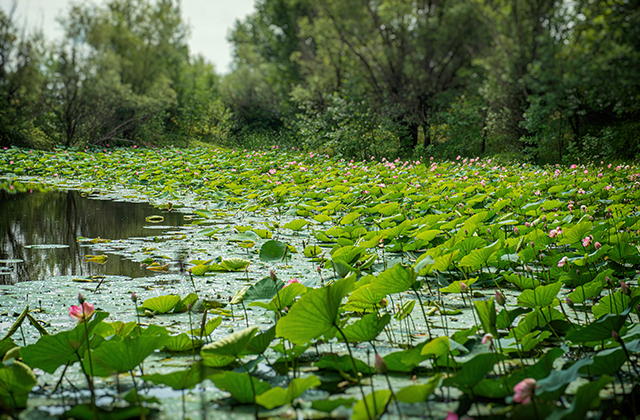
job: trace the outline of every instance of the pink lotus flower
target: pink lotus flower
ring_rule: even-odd
[[[484,335],[482,339],[482,344],[489,344],[490,349],[493,349],[493,335],[489,333],[488,333]]]
[[[603,246],[598,242],[596,241],[594,244],[595,249],[598,250]]]
[[[456,413],[450,412],[449,411],[445,419],[446,420],[459,420],[459,416]]]
[[[593,239],[593,235],[592,237],[591,235],[586,237],[582,240],[582,244],[584,248],[588,247],[591,243]]]
[[[560,259],[557,265],[560,268],[564,266],[568,261],[568,257],[565,256],[561,259]]]
[[[70,307],[69,312],[70,317],[77,319],[79,322],[90,319],[94,313],[94,305],[87,302],[83,302],[81,306],[74,306],[76,305]]]
[[[526,378],[514,386],[514,395],[513,400],[517,403],[528,404],[531,400],[534,394],[534,391],[536,387],[536,380],[532,378]]]
[[[293,279],[288,280],[285,286],[283,286],[283,288],[288,286],[294,283],[298,283],[298,284],[300,283],[297,278],[293,278]]]
[[[549,233],[549,237],[552,238],[556,238],[554,237],[558,236],[558,231],[556,229],[552,229]]]

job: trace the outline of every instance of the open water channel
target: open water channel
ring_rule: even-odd
[[[0,284],[8,285],[24,281],[41,280],[56,276],[81,276],[115,275],[135,278],[155,275],[140,264],[117,254],[109,253],[106,263],[102,265],[86,261],[86,255],[94,255],[89,242],[83,242],[82,238],[102,238],[114,241],[150,237],[184,224],[184,214],[157,209],[147,203],[108,200],[98,195],[89,196],[76,190],[60,191],[41,191],[36,189],[22,193],[10,193],[0,189]],[[159,215],[165,218],[160,225],[146,222],[146,218]],[[180,270],[182,266],[180,260],[170,265],[170,270]]]

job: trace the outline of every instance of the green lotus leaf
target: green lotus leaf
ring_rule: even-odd
[[[497,329],[497,320],[495,304],[492,296],[489,300],[477,300],[473,302],[475,308],[482,325],[483,329],[486,333],[490,333],[494,337],[499,337]]]
[[[399,263],[377,275],[377,276],[371,283],[369,287],[372,293],[388,295],[386,294],[400,293],[410,289],[415,282],[417,275],[412,267],[406,267]]]
[[[559,244],[572,244],[581,242],[585,237],[589,235],[592,229],[592,223],[588,221],[585,221],[578,224],[567,230],[562,234]]]
[[[291,403],[303,393],[310,388],[320,386],[321,384],[320,380],[315,375],[311,375],[304,378],[296,378],[292,380],[287,388],[277,387],[272,388],[257,396],[256,399],[256,403],[270,410],[276,407]]]
[[[270,300],[277,295],[275,294],[284,287],[284,283],[279,279],[274,280],[270,277],[264,277],[255,284],[249,287],[246,292],[244,297],[244,301],[250,302],[256,300]]]
[[[352,398],[343,398],[340,397],[336,398],[332,398],[312,401],[312,409],[328,413],[341,406],[347,407],[348,408],[355,404],[356,400]]]
[[[299,231],[309,224],[310,223],[306,220],[302,219],[297,219],[289,222],[282,226],[282,228],[294,230],[292,231]]]
[[[447,355],[450,351],[450,339],[446,336],[435,338],[424,345],[420,351],[420,355],[433,355],[437,357],[444,355]],[[403,361],[411,359],[408,358],[403,358]]]
[[[587,417],[587,413],[591,410],[597,409],[600,404],[600,391],[609,384],[613,382],[613,378],[607,375],[603,375],[598,380],[584,384],[577,391],[573,399],[571,404],[568,408],[556,410],[546,417],[547,420],[580,420]]]
[[[367,314],[354,323],[343,328],[343,332],[348,342],[361,342],[374,340],[391,320],[390,314],[386,314],[380,317],[378,314]]]
[[[163,350],[170,352],[184,352],[193,350],[194,348],[198,348],[202,346],[202,341],[196,338],[194,338],[185,333],[172,336],[168,336],[166,340],[163,343]]]
[[[562,287],[562,282],[556,282],[551,284],[543,286],[539,286],[532,290],[524,290],[518,297],[518,304],[523,306],[532,308],[549,306],[553,303]]]
[[[448,286],[444,288],[438,289],[443,293],[460,293],[462,292],[462,288],[461,284],[463,283],[468,287],[469,287],[473,284],[479,279],[477,277],[471,279],[459,281],[455,281]]]
[[[197,294],[193,293],[189,293],[188,295],[181,299],[181,301],[175,306],[173,310],[175,313],[179,313],[186,312],[189,308],[189,307],[194,305],[198,298]]]
[[[307,246],[306,246],[303,252],[306,258],[313,258],[319,256],[323,251],[321,247],[316,245],[309,245]]]
[[[379,418],[386,409],[388,403],[392,395],[391,390],[379,390],[367,395],[364,399],[357,402],[353,409],[352,420],[367,420]]]
[[[474,386],[483,379],[486,374],[494,368],[494,364],[505,358],[502,354],[492,353],[480,353],[462,365],[462,368],[453,376],[449,377],[444,380],[443,385],[456,387],[466,394],[472,395]]]
[[[278,336],[285,338],[296,344],[304,344],[315,338],[319,337],[335,326],[337,316],[341,301],[352,289],[355,281],[355,275],[338,281],[331,285],[318,289],[311,290],[302,296],[285,317],[281,318],[276,325],[276,332]]]
[[[201,350],[201,355],[205,360],[208,356],[231,357],[237,357],[241,354],[258,331],[258,327],[251,327],[232,333],[212,343],[203,346]]]
[[[141,306],[141,307],[152,311],[159,314],[163,314],[167,313],[172,310],[178,305],[181,300],[180,296],[171,294],[150,298],[145,300]]]
[[[67,363],[72,364],[79,360],[78,356],[83,355],[86,350],[87,338],[87,332],[92,341],[96,327],[110,314],[100,311],[95,313],[93,319],[85,326],[82,322],[69,331],[63,331],[56,334],[42,336],[36,343],[21,348],[22,361],[32,368],[39,368],[52,375],[58,367]]]
[[[575,343],[583,343],[597,341],[607,340],[612,338],[612,331],[619,332],[624,325],[626,319],[626,315],[606,314],[595,321],[581,328],[573,330],[567,333],[566,339]]]
[[[249,404],[254,402],[254,397],[253,391],[254,387],[256,396],[260,395],[269,390],[271,387],[268,383],[253,377],[246,373],[226,372],[208,376],[219,389],[229,392],[236,400],[242,404]]]
[[[306,292],[307,288],[302,284],[294,282],[284,287],[273,297],[269,303],[255,301],[250,303],[249,306],[259,306],[275,312],[284,310],[287,307],[291,306],[294,302],[296,297]]]
[[[480,268],[487,263],[492,255],[499,249],[501,245],[500,240],[496,240],[492,244],[480,249],[474,250],[460,260],[459,265],[463,267],[467,267],[474,270]]]
[[[196,337],[203,337],[210,336],[213,332],[222,322],[222,317],[219,316],[214,318],[207,321],[203,328],[199,328],[188,331],[188,334],[192,335]]]
[[[261,354],[269,347],[272,342],[276,337],[275,325],[265,331],[257,334],[253,337],[245,349],[245,353],[250,354]]]
[[[260,249],[259,257],[261,261],[269,262],[276,261],[282,261],[285,257],[287,255],[288,249],[286,244],[282,242],[275,240],[269,240],[262,245]]]
[[[141,335],[136,337],[128,336],[115,338],[105,341],[97,348],[92,350],[91,357],[94,374],[100,376],[104,377],[119,373],[124,373],[132,371],[142,363],[146,357],[162,346],[167,339],[167,335],[159,335],[153,336]],[[84,360],[89,360],[86,356]]]
[[[357,220],[361,215],[359,212],[355,211],[345,215],[340,221],[339,224],[342,225],[347,225],[351,224]]]
[[[8,411],[12,411],[26,407],[29,394],[37,382],[36,376],[28,365],[16,360],[11,360],[0,365],[0,406]]]
[[[422,385],[413,385],[400,389],[396,394],[396,398],[400,401],[408,404],[412,404],[424,402],[430,397],[438,386],[441,380],[441,374],[437,374]]]
[[[182,390],[191,389],[204,380],[209,372],[207,368],[200,362],[193,364],[186,369],[166,374],[160,374],[146,375],[142,377],[145,381],[149,381],[157,385],[165,385],[177,390]]]
[[[244,259],[240,258],[232,258],[230,259],[226,259],[220,262],[220,265],[224,271],[233,271],[235,272],[240,271],[244,271],[250,264],[250,262]]]

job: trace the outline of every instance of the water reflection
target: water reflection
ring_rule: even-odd
[[[0,284],[13,284],[20,281],[39,280],[62,275],[82,276],[93,275],[119,275],[133,277],[149,276],[154,274],[134,262],[111,254],[105,266],[85,262],[85,255],[94,253],[90,247],[77,243],[79,237],[95,238],[99,237],[114,240],[158,235],[160,231],[145,228],[145,218],[152,215],[161,215],[165,217],[162,226],[179,226],[183,224],[183,214],[159,210],[146,203],[116,202],[82,197],[79,191],[37,191],[10,194],[0,189],[0,260],[10,260],[0,263]],[[25,245],[63,244],[68,247],[48,249],[39,247],[29,248]]]

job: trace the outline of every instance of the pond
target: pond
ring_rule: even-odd
[[[59,191],[32,189],[28,192],[12,194],[0,189],[0,284],[9,284],[33,280],[42,280],[57,276],[105,276],[114,275],[134,278],[149,276],[155,274],[138,263],[113,252],[109,253],[105,264],[97,264],[86,260],[86,256],[94,254],[90,241],[83,242],[83,238],[93,239],[98,238],[114,241],[141,238],[152,238],[161,233],[176,231],[185,223],[183,214],[155,208],[147,203],[124,201],[114,201],[97,194],[88,195],[75,190]],[[160,216],[164,218],[161,225],[145,222],[149,216]],[[181,259],[170,265],[170,270],[179,271],[182,266]]]
[[[22,195],[2,196],[4,285],[0,284],[0,330],[6,332],[4,357],[18,361],[0,367],[0,375],[23,377],[17,409],[26,408],[23,419],[55,415],[86,419],[91,385],[95,379],[97,404],[101,410],[159,410],[158,418],[181,418],[183,389],[188,417],[250,418],[256,415],[274,418],[444,418],[450,416],[513,418],[637,418],[640,340],[639,308],[640,226],[638,168],[606,165],[539,168],[523,164],[496,165],[491,159],[448,162],[354,162],[306,153],[168,149],[36,152],[9,149],[0,157],[1,189]],[[78,304],[79,291],[96,310],[90,326],[70,319],[69,308]],[[141,215],[116,208],[111,216],[101,215],[103,206],[118,206],[120,201],[150,201],[122,204],[143,209]],[[139,403],[131,392],[145,382],[144,398],[154,396],[163,402]],[[51,182],[59,193],[35,192],[29,182]],[[0,381],[0,397],[16,389]],[[20,247],[7,247],[7,231]],[[36,200],[19,211],[18,200]],[[77,350],[90,339],[86,354]]]

